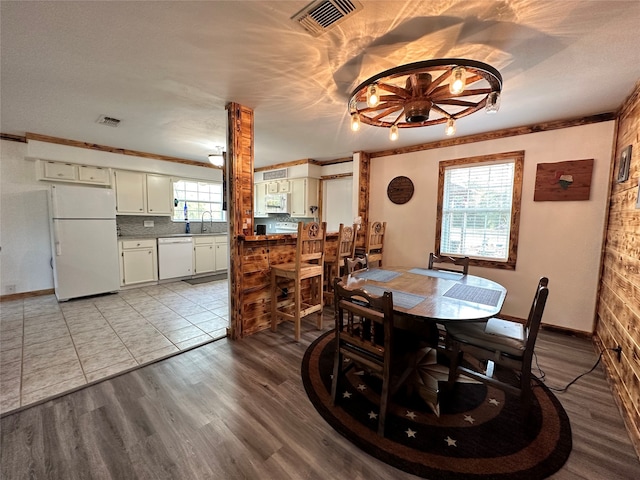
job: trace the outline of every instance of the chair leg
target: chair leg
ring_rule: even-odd
[[[333,376],[332,380],[331,393],[331,403],[334,407],[336,403],[338,384],[339,377],[341,370],[341,366],[343,359],[342,353],[340,353],[338,336],[336,334],[336,345],[334,357]]]
[[[323,277],[319,277],[321,278],[317,278],[317,286],[316,290],[317,294],[316,302],[320,305],[320,309],[317,313],[316,327],[319,331],[323,329],[323,310],[324,306],[323,289],[322,287],[323,283]]]
[[[295,307],[294,316],[294,338],[296,342],[300,342],[301,318],[301,282],[299,278],[296,278],[295,283],[295,292],[294,309]]]
[[[390,371],[386,371],[383,375],[383,381],[382,390],[380,396],[380,409],[377,435],[384,437],[385,431],[386,414],[387,414],[390,389]]]
[[[271,330],[275,333],[277,330],[277,325],[278,321],[277,316],[277,277],[272,271],[271,280]]]

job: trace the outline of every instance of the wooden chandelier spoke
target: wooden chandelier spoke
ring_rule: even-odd
[[[388,108],[381,113],[373,117],[371,117],[373,120],[378,121],[387,116],[399,110],[403,111],[405,107],[401,106],[396,106],[394,107]]]
[[[425,94],[427,96],[431,96],[431,93],[442,84],[443,80],[444,81],[451,75],[452,69],[449,69],[440,75],[439,77],[432,81],[431,85],[430,85]]]
[[[438,102],[443,99],[464,97],[471,96],[481,95],[485,95],[491,92],[491,88],[473,89],[469,89],[465,90],[459,94],[451,94],[447,86],[439,89],[430,96],[434,101]]]
[[[465,107],[477,107],[479,104],[479,102],[473,102],[462,100],[455,99],[451,98],[453,99],[447,99],[437,100],[436,103],[442,105],[462,106]]]
[[[395,94],[399,97],[405,99],[411,96],[409,92],[405,89],[401,87],[395,85],[383,83],[378,83],[378,88]]]

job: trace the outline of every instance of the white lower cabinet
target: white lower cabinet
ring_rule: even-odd
[[[141,240],[123,240],[119,241],[121,286],[125,286],[156,281],[158,280],[157,250],[155,239],[143,239]]]
[[[194,239],[194,267],[193,265],[194,274],[198,274],[210,272],[214,272],[216,270],[214,236],[196,236]]]
[[[216,270],[219,271],[227,270],[228,266],[228,235],[222,236],[215,236],[215,244]]]
[[[228,255],[227,235],[219,235],[217,236],[194,236],[194,274],[210,273],[227,269]]]

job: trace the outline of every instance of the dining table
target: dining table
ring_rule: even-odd
[[[468,274],[415,267],[386,267],[358,271],[341,278],[343,283],[348,289],[363,289],[374,295],[381,295],[386,291],[392,291],[394,314],[403,318],[396,319],[397,323],[415,322],[419,326],[429,327],[437,332],[437,325],[453,322],[476,322],[485,320],[500,313],[508,290],[498,283],[482,277]],[[440,384],[448,378],[448,362],[441,358],[447,351],[442,347],[432,343],[418,350],[412,363],[403,374],[438,417],[440,410]],[[464,382],[472,380],[461,376],[458,381]]]
[[[343,284],[350,289],[364,289],[375,295],[380,295],[386,291],[392,291],[395,313],[423,320],[440,323],[455,322],[481,321],[499,314],[507,294],[507,289],[497,282],[475,275],[416,267],[386,267],[358,271],[343,277]]]

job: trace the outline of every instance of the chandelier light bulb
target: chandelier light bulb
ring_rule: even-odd
[[[487,114],[494,114],[498,112],[500,105],[500,96],[499,92],[493,92],[489,93],[487,97],[486,103],[485,110]]]
[[[368,89],[367,92],[367,103],[369,107],[373,107],[377,105],[379,102],[379,97],[376,84],[371,84]]]
[[[353,113],[351,116],[351,130],[355,132],[360,130],[360,115],[357,113]]]
[[[465,88],[466,84],[466,69],[463,67],[455,67],[452,72],[449,88],[451,94],[459,94],[463,92]]]
[[[456,130],[455,121],[452,117],[447,120],[446,128],[445,132],[447,136],[451,136],[455,134]]]
[[[390,130],[390,132],[389,136],[391,141],[395,141],[398,139],[399,135],[398,127],[397,125],[393,125]]]

